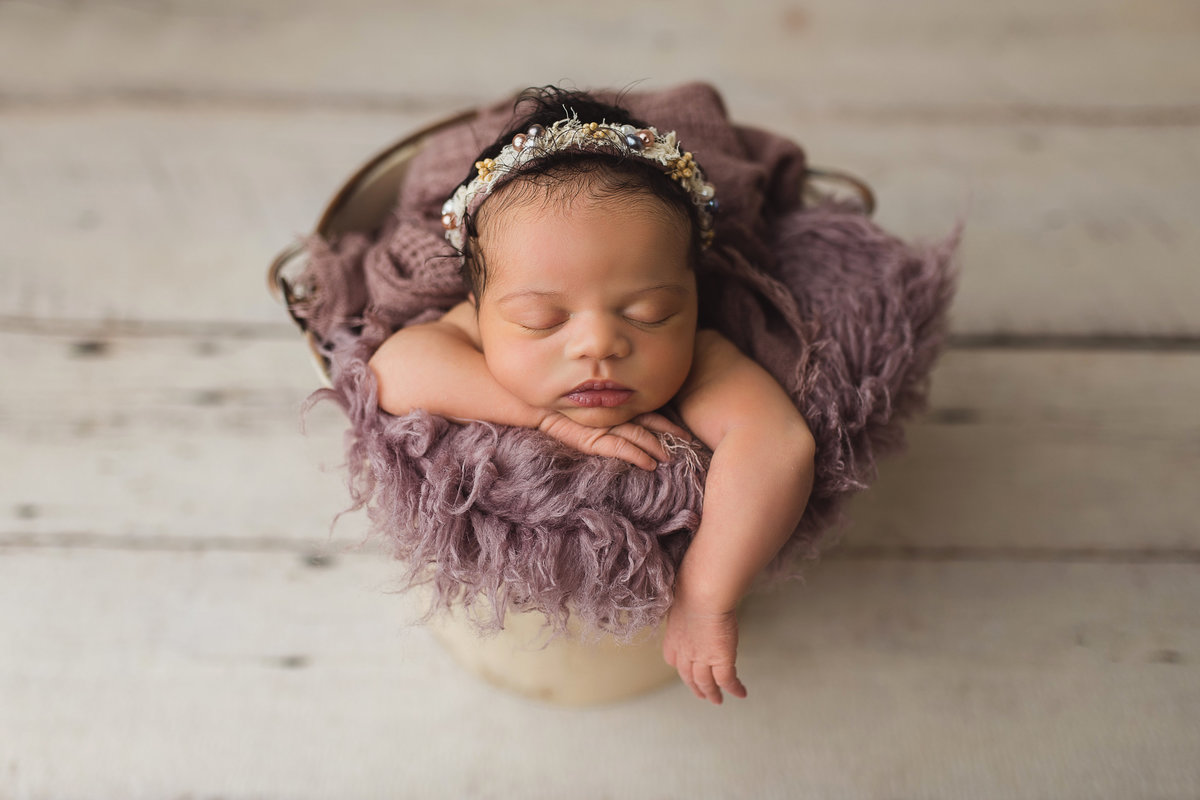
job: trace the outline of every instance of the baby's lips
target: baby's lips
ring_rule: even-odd
[[[565,398],[574,405],[584,407],[598,407],[611,408],[623,405],[636,393],[632,390],[614,381],[600,380],[589,380],[580,384],[566,394]]]
[[[602,391],[606,390],[617,391],[632,391],[627,387],[615,381],[603,379],[591,379],[582,382],[568,392],[567,395],[588,391]]]

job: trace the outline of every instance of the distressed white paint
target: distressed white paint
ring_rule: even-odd
[[[818,109],[888,109],[899,113],[918,105],[972,111],[1020,106],[1099,107],[1195,106],[1200,80],[1194,57],[1200,14],[1190,0],[1072,0],[1054,3],[927,0],[891,5],[864,0],[763,0],[648,3],[628,0],[570,6],[535,0],[514,8],[480,2],[414,3],[360,0],[333,5],[319,1],[95,2],[86,3],[7,3],[0,7],[0,92],[33,102],[69,103],[92,97],[162,96],[201,99],[216,95],[242,98],[243,102],[300,102],[315,96],[338,102],[381,99],[421,105],[480,100],[527,85],[569,80],[582,87],[714,78],[748,106],[794,105]]]
[[[0,130],[0,152],[21,154],[0,161],[0,315],[49,319],[179,320],[282,324],[286,318],[265,294],[265,272],[275,254],[312,229],[322,208],[360,163],[431,118],[414,114],[318,114],[190,109],[9,114]],[[1200,204],[1200,139],[1191,128],[1106,129],[862,122],[829,123],[781,112],[755,122],[787,133],[805,144],[814,163],[849,169],[866,178],[878,191],[880,225],[906,238],[929,240],[948,234],[958,217],[967,217],[961,288],[952,314],[956,333],[1200,335],[1200,271],[1194,268],[1200,237],[1190,212]]]

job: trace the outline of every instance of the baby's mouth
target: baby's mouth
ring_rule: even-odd
[[[624,403],[633,395],[634,391],[612,381],[592,380],[581,383],[565,395],[566,399],[580,407],[615,407]]]

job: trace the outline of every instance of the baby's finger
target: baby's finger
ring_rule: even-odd
[[[693,693],[698,699],[706,699],[703,693],[697,686],[693,678],[693,666],[691,661],[681,659],[677,664],[676,667],[681,680]]]
[[[679,675],[679,679],[683,681],[697,698],[703,699],[707,699],[701,690],[700,686],[696,686],[696,679],[692,678],[691,661],[680,663],[678,669]]]
[[[654,432],[670,434],[686,441],[693,441],[691,434],[662,415],[654,412],[648,412],[635,417],[632,421]]]
[[[644,447],[638,446],[623,435],[616,433],[617,429],[615,427],[612,432],[599,438],[596,442],[597,454],[621,459],[648,471],[656,469],[658,463],[652,453],[648,453]]]
[[[713,674],[718,685],[736,697],[743,698],[747,697],[747,691],[744,685],[738,678],[736,674],[736,668],[732,665],[726,666],[717,666],[713,668]]]
[[[662,443],[650,430],[638,424],[624,423],[611,429],[610,433],[623,439],[658,462],[668,461],[670,457]],[[655,469],[656,463],[648,469]]]
[[[552,414],[538,426],[540,430],[577,451],[590,455],[618,458],[646,470],[654,470],[657,465],[656,459],[643,448],[638,447],[624,437],[614,434],[611,430],[586,426],[573,421],[561,414]],[[630,426],[643,430],[638,426]]]
[[[719,705],[723,702],[722,694],[713,675],[712,669],[709,665],[697,662],[693,666],[693,679],[696,686],[703,693],[703,697],[713,703]]]

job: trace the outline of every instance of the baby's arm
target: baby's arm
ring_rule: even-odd
[[[655,469],[656,463],[670,458],[653,431],[686,434],[657,414],[644,414],[627,423],[609,428],[592,428],[575,422],[555,411],[530,406],[502,387],[492,376],[479,345],[473,306],[464,301],[435,322],[405,327],[388,338],[370,359],[369,366],[377,378],[380,409],[399,416],[418,408],[458,421],[479,420],[517,427],[536,428],[584,453],[619,458],[646,469]]]
[[[391,414],[402,415],[418,408],[455,420],[484,420],[519,427],[538,427],[546,412],[528,405],[501,387],[491,375],[479,346],[472,338],[473,308],[465,301],[453,308],[438,321],[406,327],[396,332],[381,345],[368,363],[377,378],[380,408]]]
[[[805,421],[773,377],[716,332],[704,330],[698,335],[695,368],[676,401],[684,421],[714,452],[708,473],[700,525],[677,574],[674,601],[668,619],[664,655],[697,696],[720,704],[723,689],[742,698],[746,693],[735,671],[737,639],[736,606],[752,582],[792,534],[806,506],[813,483],[815,443]]]

